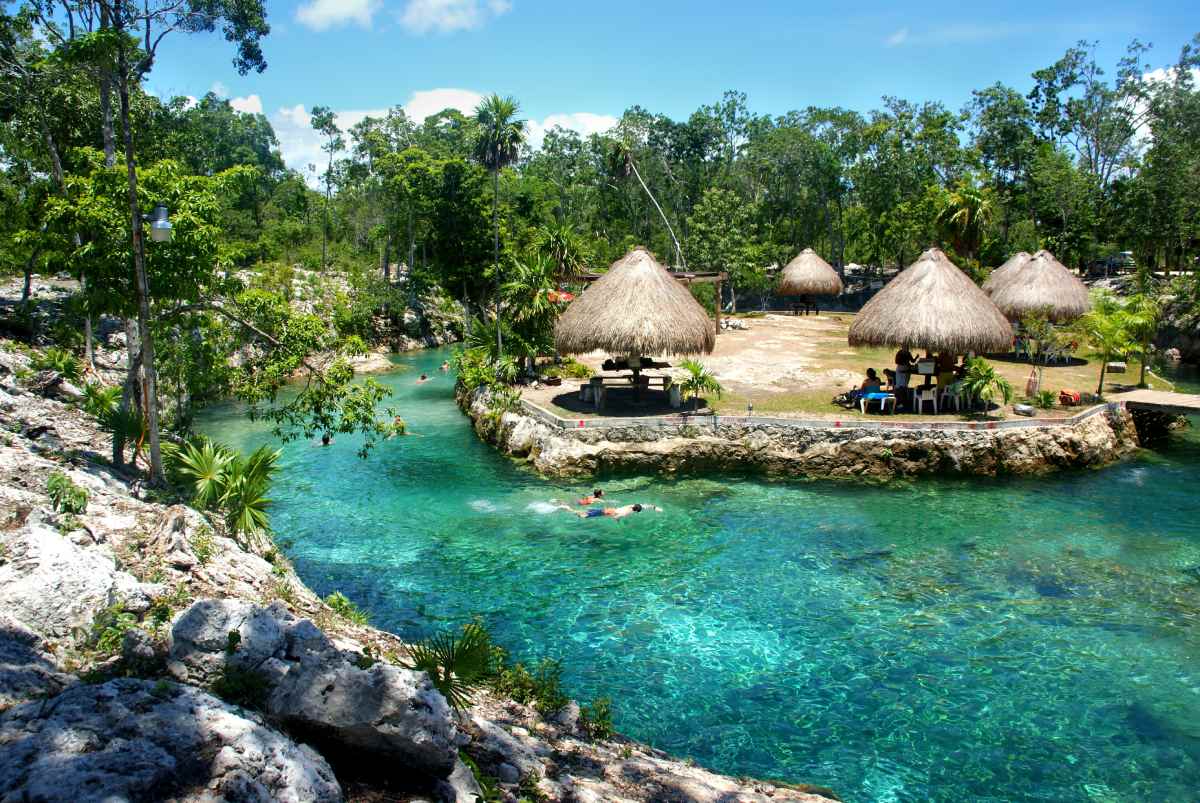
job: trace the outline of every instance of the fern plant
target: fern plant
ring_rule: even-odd
[[[225,515],[227,524],[234,533],[248,535],[270,531],[269,509],[271,502],[268,493],[280,452],[263,445],[246,458],[225,446],[205,439],[187,443],[170,452],[172,469],[191,485],[194,504],[202,508],[221,510]]]
[[[480,623],[473,622],[464,626],[460,634],[442,633],[410,647],[411,662],[408,668],[427,673],[431,681],[456,711],[463,711],[470,703],[475,691],[484,684],[492,673],[494,652],[489,634]]]

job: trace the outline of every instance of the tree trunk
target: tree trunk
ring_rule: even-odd
[[[67,194],[65,182],[65,174],[57,144],[49,128],[43,118],[42,128],[59,194],[65,199]],[[85,370],[94,370],[93,357],[94,349],[93,340],[92,317],[90,309],[90,304],[86,304],[87,276],[80,270],[81,286],[85,296],[84,332],[85,336]],[[77,230],[73,235],[73,243],[77,251],[81,246],[81,238]],[[27,288],[31,277],[27,268]]]
[[[1098,388],[1097,389],[1097,396],[1103,398],[1104,384],[1109,359],[1109,355],[1105,355],[1100,375]]]
[[[391,251],[391,236],[390,232],[385,239],[381,251],[381,271],[385,281],[391,281],[390,265]]]
[[[493,170],[493,217],[494,239],[494,268],[496,276],[495,283],[495,305],[496,325],[497,357],[502,356],[503,350],[501,326],[500,289],[501,282],[499,264],[498,200],[498,178],[499,170]]]
[[[322,266],[322,271],[328,267],[327,251],[328,247],[329,227],[329,207],[331,196],[332,166],[333,160],[333,152],[331,150],[329,163],[326,176],[326,187],[323,214]]]
[[[408,210],[408,220],[407,224],[408,232],[408,255],[407,266],[410,276],[414,267],[415,253],[414,226],[412,204],[410,202]]]
[[[125,319],[126,348],[126,376],[122,386],[121,410],[126,412],[140,408],[138,375],[140,371],[141,359],[140,347],[134,322],[130,319]],[[120,468],[124,465],[125,439],[122,432],[114,432],[112,438],[112,460],[115,467]]]
[[[134,269],[138,308],[137,316],[138,332],[141,341],[144,411],[150,444],[150,482],[154,485],[165,485],[160,442],[156,369],[153,337],[150,328],[150,303],[145,261],[142,218],[139,206],[136,167],[131,127],[129,97],[129,71],[125,49],[123,44],[118,55],[118,83],[122,131],[128,180],[129,211],[131,216]]]
[[[732,280],[729,284],[731,299],[731,314],[737,314],[737,304],[736,287]],[[721,301],[719,293],[717,299],[718,308],[720,307]]]
[[[686,269],[686,263],[683,258],[682,251],[678,240],[663,210],[656,199],[647,186],[641,176],[631,155],[629,161],[630,166],[639,183],[659,213],[666,227],[674,245],[677,260],[675,265]],[[650,227],[647,223],[647,229]]]
[[[1140,388],[1145,388],[1148,386],[1146,381],[1147,369],[1147,363],[1146,365],[1149,347],[1149,343],[1143,343],[1142,346],[1141,357],[1140,376],[1138,386]]]

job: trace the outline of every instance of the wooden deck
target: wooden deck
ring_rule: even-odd
[[[1110,401],[1122,402],[1130,409],[1151,411],[1174,415],[1200,415],[1200,395],[1142,389],[1109,394],[1105,397]]]

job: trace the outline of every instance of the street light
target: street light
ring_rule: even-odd
[[[161,243],[170,242],[172,238],[173,227],[169,219],[168,208],[162,204],[157,204],[149,216],[143,218],[149,223],[150,235],[151,240]]]

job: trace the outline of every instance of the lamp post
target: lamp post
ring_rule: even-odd
[[[150,483],[156,486],[166,481],[162,469],[157,398],[157,381],[154,343],[150,328],[149,288],[145,265],[144,223],[149,224],[151,241],[162,243],[169,242],[172,236],[172,225],[169,220],[169,209],[163,204],[156,205],[150,215],[138,213],[136,186],[132,165],[130,161],[130,198],[133,215],[134,270],[138,304],[138,328],[142,358],[142,408],[148,432],[150,450]]]
[[[155,242],[163,243],[172,241],[173,227],[169,219],[169,211],[166,205],[157,204],[150,215],[143,215],[143,220],[149,224],[150,234],[150,239]]]

